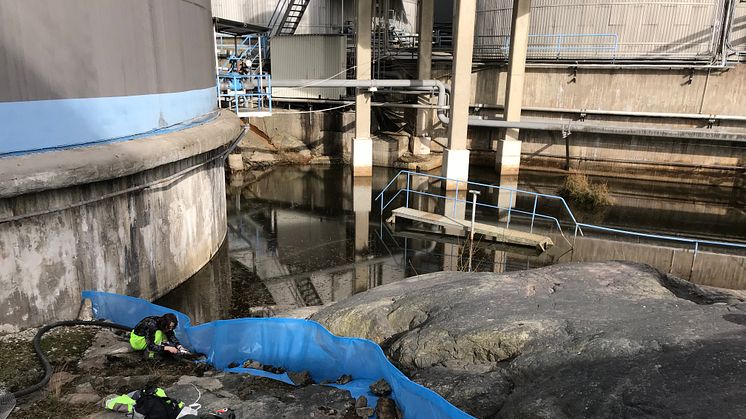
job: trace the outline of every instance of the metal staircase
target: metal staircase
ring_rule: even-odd
[[[323,302],[317,292],[314,285],[308,277],[301,278],[296,278],[294,282],[303,300],[303,303],[307,306],[312,306],[323,305]]]
[[[268,25],[272,30],[271,35],[276,36],[293,35],[298,27],[301,20],[311,0],[280,0],[272,16]]]

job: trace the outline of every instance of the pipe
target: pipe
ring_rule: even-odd
[[[606,110],[580,109],[555,108],[546,107],[521,107],[525,111],[563,113],[580,113],[600,115],[623,116],[662,118],[697,119],[706,120],[735,121],[739,121],[746,122],[746,116],[730,115],[679,113],[655,112],[622,111]],[[469,107],[480,109],[504,109],[503,105],[479,104],[474,104]]]
[[[310,103],[346,105],[355,105],[354,101],[347,100],[325,99],[315,99],[293,98],[282,98],[272,97],[273,102],[290,103]],[[439,109],[438,105],[416,104],[411,104],[391,102],[371,102],[371,107],[400,108],[433,109]]]
[[[721,137],[715,138],[710,133],[685,130],[654,129],[641,127],[576,124],[572,121],[563,122],[551,121],[520,121],[486,120],[476,117],[469,117],[468,126],[492,128],[508,128],[532,130],[555,131],[566,133],[578,132],[620,135],[632,135],[675,138],[720,140],[729,142],[746,143],[746,136],[730,133],[720,133]],[[400,88],[435,88],[439,90],[437,105],[438,105],[437,115],[440,122],[446,125],[450,125],[450,120],[445,111],[448,107],[446,100],[449,88],[443,83],[437,80],[398,80],[394,79],[354,80],[331,79],[327,80],[281,80],[272,82],[274,86],[283,87],[339,87],[365,89],[374,89],[391,87]]]

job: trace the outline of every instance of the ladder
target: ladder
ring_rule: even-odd
[[[295,32],[311,0],[281,0],[276,8],[270,21],[270,26],[272,29],[272,36],[293,35]],[[281,14],[282,18],[278,19]]]

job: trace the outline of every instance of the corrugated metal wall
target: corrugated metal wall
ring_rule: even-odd
[[[296,34],[341,34],[343,22],[348,21],[355,22],[355,0],[312,0],[299,25]],[[212,0],[213,16],[238,21],[266,25],[269,21],[279,1],[275,0]],[[394,11],[395,19],[392,26],[414,34],[417,30],[417,0],[389,0],[389,8]]]
[[[342,17],[343,1],[344,3],[345,14],[354,19],[354,0],[316,0],[312,0],[300,23],[296,34],[329,34],[340,33],[343,21]],[[267,25],[279,1],[275,0],[212,0],[213,16],[237,21]]]
[[[713,54],[724,7],[723,0],[678,0],[674,1],[654,0],[647,1],[629,0],[533,0],[529,46],[529,59],[570,59],[574,58],[619,59],[642,58],[671,58],[684,59],[707,58]],[[475,56],[504,57],[510,31],[512,0],[478,0],[475,47]]]
[[[735,49],[743,51],[746,50],[746,2],[739,2],[736,6],[734,16],[733,25],[731,29],[731,46]]]
[[[276,80],[301,79],[346,79],[346,37],[341,35],[296,35],[275,37],[271,39],[272,62],[272,77]],[[345,88],[302,88],[273,88],[273,97],[312,98],[326,98],[337,99],[345,95]]]

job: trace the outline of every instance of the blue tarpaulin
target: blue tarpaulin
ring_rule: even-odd
[[[335,381],[344,374],[352,375],[353,381],[344,385],[336,384],[332,386],[348,390],[354,398],[365,394],[371,406],[375,404],[376,398],[368,389],[369,384],[384,378],[392,387],[392,396],[406,418],[472,418],[434,392],[411,381],[390,363],[379,346],[373,342],[365,339],[340,337],[334,335],[316,322],[308,320],[279,318],[246,318],[216,321],[194,326],[186,315],[137,298],[104,292],[84,291],[82,297],[91,300],[94,316],[133,328],[142,318],[171,312],[177,315],[179,322],[176,335],[185,347],[194,352],[206,355],[208,363],[220,370],[263,376],[291,383],[286,374],[276,374],[245,368],[228,368],[231,363],[241,365],[249,359],[291,371],[308,371],[315,382]]]

